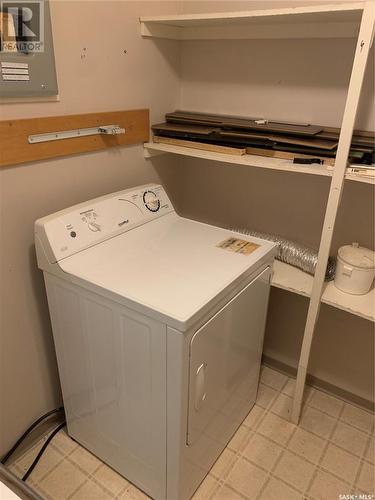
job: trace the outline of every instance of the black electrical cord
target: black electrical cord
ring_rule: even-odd
[[[48,412],[35,421],[23,434],[17,441],[14,445],[4,456],[1,460],[1,463],[4,464],[14,452],[22,442],[25,438],[37,425],[50,416],[54,414],[64,410],[64,406],[57,408]]]
[[[37,464],[42,456],[48,445],[55,435],[66,425],[66,421],[65,421],[58,426],[54,429],[54,430],[49,436],[40,450],[37,455],[33,462],[22,478],[22,481],[26,481],[26,480],[34,469]]]

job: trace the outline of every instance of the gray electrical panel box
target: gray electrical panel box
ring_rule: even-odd
[[[58,90],[54,54],[49,1],[45,0],[0,0],[0,97],[15,97],[52,96],[58,94]]]

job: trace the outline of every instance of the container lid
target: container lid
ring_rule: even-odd
[[[357,243],[353,243],[352,245],[346,245],[339,248],[338,253],[339,258],[349,265],[354,266],[365,269],[373,269],[375,266],[375,252],[369,249],[362,247]]]

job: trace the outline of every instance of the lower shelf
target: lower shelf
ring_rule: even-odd
[[[374,322],[375,320],[375,291],[373,287],[367,295],[353,295],[345,293],[336,288],[333,281],[326,283],[322,298],[322,302],[350,313]],[[313,280],[312,276],[294,267],[276,260],[274,264],[274,273],[272,281],[272,286],[279,288],[308,297],[311,295]]]

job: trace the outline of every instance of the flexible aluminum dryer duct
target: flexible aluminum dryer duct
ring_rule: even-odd
[[[235,229],[235,231],[248,235],[274,242],[278,244],[278,252],[275,258],[300,269],[314,276],[318,258],[318,253],[314,250],[281,237],[277,235],[273,235],[245,229]],[[334,278],[336,266],[336,259],[333,257],[329,257],[325,278],[326,281],[330,281]]]

